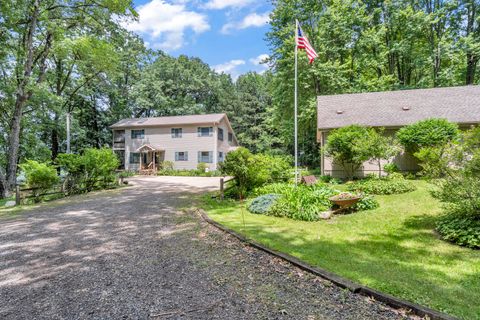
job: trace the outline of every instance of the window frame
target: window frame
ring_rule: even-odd
[[[213,163],[213,151],[198,151],[198,163],[209,163],[207,164]],[[208,161],[203,161],[204,159],[202,153],[208,153]]]
[[[131,139],[144,139],[145,135],[145,129],[132,129],[131,132]],[[138,132],[141,132],[140,137],[137,136]]]
[[[228,142],[233,142],[233,133],[232,132],[228,132]]]
[[[212,137],[213,135],[213,127],[197,127],[198,138],[199,137]],[[201,129],[208,129],[208,134],[206,135],[203,134],[203,130]]]
[[[182,138],[183,134],[183,129],[181,128],[175,127],[177,128],[171,128],[171,137],[174,138]]]
[[[141,154],[140,152],[130,152],[129,157],[129,164],[140,164],[140,160]],[[135,155],[137,155],[138,162],[133,160]]]
[[[223,151],[219,151],[218,154],[218,158],[217,160],[218,162],[222,162],[226,159],[224,157],[225,155]]]
[[[217,128],[218,132],[217,130],[217,137],[219,141],[224,141],[224,132],[223,128]]]
[[[188,161],[188,151],[176,151],[175,154],[175,161],[183,162],[184,161]],[[183,153],[183,157],[181,160],[180,156],[180,153]]]

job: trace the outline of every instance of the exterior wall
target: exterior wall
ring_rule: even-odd
[[[210,170],[217,170],[218,154],[219,150],[225,154],[229,151],[228,134],[229,131],[227,122],[224,118],[219,125],[224,131],[224,141],[218,140],[217,133],[218,133],[217,126],[211,123],[209,124],[181,125],[143,128],[139,127],[125,129],[125,169],[136,171],[140,169],[140,164],[130,163],[130,153],[134,152],[143,145],[149,144],[165,151],[159,153],[158,161],[173,161],[175,169],[196,169],[198,164],[198,152],[205,151],[213,152],[213,163],[207,164]],[[213,127],[213,135],[206,137],[198,137],[198,127]],[[144,139],[131,139],[131,129],[136,130],[144,129]],[[188,152],[188,161],[175,161],[175,152]],[[172,128],[182,128],[182,138],[172,138],[171,131]],[[152,160],[149,156],[148,163]],[[120,150],[115,148],[113,150]]]
[[[407,152],[403,152],[391,160],[398,166],[401,172],[416,172],[420,170],[417,159]],[[345,174],[343,168],[337,164],[333,163],[332,159],[328,157],[322,156],[322,160],[323,174],[338,178],[344,178]],[[368,161],[363,163],[363,164],[355,174],[356,177],[363,177],[369,174],[378,174],[379,170],[378,163]],[[323,132],[321,144],[324,145],[328,138],[329,131]],[[391,129],[385,131],[385,134],[390,136],[395,134],[397,130]],[[381,164],[382,170],[382,175],[384,175],[383,168],[384,165],[391,161],[382,160]]]
[[[234,136],[232,143],[228,141],[228,132],[233,133],[229,128],[229,127],[226,120],[224,118],[217,127],[223,129],[224,138],[223,141],[217,139],[217,156],[218,158],[218,153],[221,152],[223,153],[223,159],[225,159],[226,154],[229,152],[231,147],[239,146],[238,145]]]

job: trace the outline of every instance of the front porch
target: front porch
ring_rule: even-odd
[[[139,169],[138,171],[140,175],[156,175],[157,171],[161,164],[164,160],[165,156],[165,150],[155,146],[149,144],[145,144],[136,150],[136,152],[140,153],[140,158]]]

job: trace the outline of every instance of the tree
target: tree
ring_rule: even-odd
[[[332,157],[334,163],[339,164],[344,170],[348,178],[352,179],[355,173],[363,163],[372,157],[370,142],[369,138],[371,134],[370,129],[357,125],[352,125],[333,130],[331,132],[328,136],[324,151],[327,156]]]
[[[396,139],[392,136],[386,136],[384,128],[381,128],[377,130],[371,129],[369,130],[368,141],[369,146],[368,147],[369,151],[368,152],[371,160],[377,163],[378,167],[378,174],[380,179],[382,172],[382,160],[390,160],[397,155],[400,151],[400,147]]]
[[[404,127],[399,130],[396,135],[401,144],[405,147],[406,150],[413,153],[419,151],[421,148],[443,146],[457,137],[459,133],[458,124],[452,123],[445,119],[426,119]]]

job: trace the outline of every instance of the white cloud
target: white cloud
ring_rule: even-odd
[[[270,18],[269,19],[270,12],[266,12],[262,14],[252,13],[244,17],[241,21],[237,22],[230,22],[224,25],[221,30],[222,33],[227,34],[232,30],[235,29],[245,29],[251,27],[261,27],[265,25],[269,22]]]
[[[231,75],[234,80],[236,80],[240,74],[240,73],[237,68],[238,67],[245,64],[246,63],[245,61],[240,59],[235,59],[237,60],[232,60],[222,64],[215,65],[212,67],[216,72],[221,73],[226,73]]]
[[[270,57],[269,56],[268,54],[260,54],[260,55],[254,58],[249,59],[249,61],[253,64],[257,66],[259,65],[266,64],[266,60]]]
[[[153,0],[138,7],[137,11],[139,15],[139,21],[129,22],[125,26],[128,30],[145,34],[151,38],[148,42],[152,43],[151,47],[158,49],[169,50],[175,50],[181,48],[185,42],[185,34],[187,30],[191,30],[197,34],[204,32],[211,28],[207,20],[207,16],[196,12],[187,10],[184,4],[179,3],[175,4],[166,3],[164,0]]]
[[[211,9],[224,9],[229,7],[233,7],[238,8],[246,6],[254,2],[254,0],[210,0],[205,6],[206,8]]]

